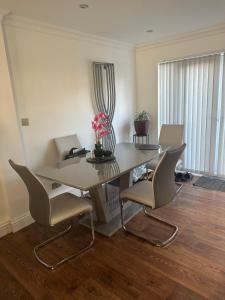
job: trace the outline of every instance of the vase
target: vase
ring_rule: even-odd
[[[105,154],[103,154],[103,150],[98,150],[94,149],[94,153],[95,157],[101,157]]]
[[[138,136],[147,136],[149,129],[150,121],[148,120],[140,120],[138,121],[134,121],[134,125],[137,137]]]
[[[104,155],[102,145],[100,142],[97,142],[95,145],[94,153],[95,157],[100,157]]]

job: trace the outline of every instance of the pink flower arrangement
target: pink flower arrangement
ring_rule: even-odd
[[[94,118],[94,120],[92,122],[92,127],[94,130],[95,131],[96,143],[100,143],[100,139],[107,135],[111,133],[111,131],[106,128],[109,123],[108,120],[107,122],[108,117],[105,113],[101,112],[99,112]]]

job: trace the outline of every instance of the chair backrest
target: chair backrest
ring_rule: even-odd
[[[159,139],[159,144],[162,145],[170,145],[176,147],[178,147],[182,145],[183,144],[184,126],[185,125],[177,124],[176,125],[170,124],[163,124],[161,127]]]
[[[153,178],[152,181],[154,194],[155,204],[155,208],[160,207],[166,204],[172,200],[176,194],[177,188],[174,175],[176,165],[186,146],[186,144],[184,144],[178,148],[174,148],[171,150],[167,150],[162,156],[158,165],[154,172]]]
[[[59,158],[59,162],[60,161],[64,160],[65,156],[69,152],[71,148],[75,147],[77,148],[81,148],[81,145],[78,138],[76,134],[72,135],[70,135],[57,138],[54,139],[58,154]]]
[[[49,225],[50,221],[50,204],[49,197],[44,187],[37,177],[25,166],[16,164],[10,158],[9,163],[11,166],[18,174],[21,178],[25,184],[29,194],[29,208],[32,218],[39,223],[45,225]]]

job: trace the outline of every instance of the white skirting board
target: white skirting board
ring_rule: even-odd
[[[6,221],[8,222],[1,223],[0,226],[0,238],[10,233],[11,233],[12,229],[10,221]]]
[[[0,223],[0,238],[12,232],[14,233],[33,223],[34,223],[34,221],[30,214],[30,212],[27,212],[22,215],[13,219]],[[75,194],[76,196],[80,196],[80,191],[76,189],[72,188],[64,187],[66,186],[61,186],[61,187],[53,191],[51,191],[51,197],[54,197],[63,192],[69,192]]]
[[[26,213],[19,217],[0,224],[0,238],[12,232],[14,233],[33,223],[34,221],[31,216],[29,212]]]
[[[29,212],[26,213],[21,216],[11,220],[11,222],[12,232],[14,233],[31,224],[35,222],[34,221]]]

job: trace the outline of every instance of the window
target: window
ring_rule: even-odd
[[[158,114],[159,130],[162,124],[185,124],[185,130],[184,138],[187,144],[186,150],[184,156],[183,168],[196,172],[221,176],[225,176],[225,124],[224,120],[225,112],[225,90],[224,54],[220,53],[199,57],[169,62],[160,63],[158,67]]]

